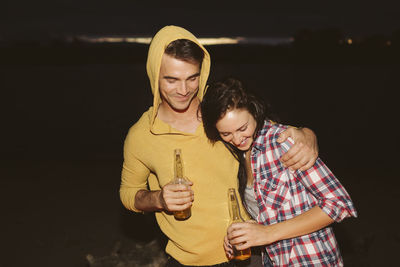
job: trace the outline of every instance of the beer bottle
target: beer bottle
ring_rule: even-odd
[[[240,209],[238,201],[235,190],[234,188],[229,188],[228,191],[228,199],[230,218],[230,224],[237,222],[244,222],[244,221],[240,214]],[[239,260],[244,260],[248,259],[251,255],[251,249],[249,248],[242,250],[237,250],[233,244],[234,259]]]
[[[173,183],[178,184],[185,184],[189,181],[184,177],[183,168],[183,163],[181,149],[175,149],[174,152],[174,164],[175,176],[173,182]],[[175,219],[180,220],[184,220],[190,217],[191,215],[191,207],[181,211],[175,211],[173,212]]]

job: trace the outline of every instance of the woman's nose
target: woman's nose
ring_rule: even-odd
[[[234,134],[232,139],[232,143],[233,141],[234,145],[238,145],[236,146],[240,145],[241,141],[241,138],[239,134]]]

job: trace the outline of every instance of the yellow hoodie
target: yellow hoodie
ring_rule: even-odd
[[[213,265],[227,261],[223,247],[223,241],[229,222],[229,215],[227,197],[228,188],[237,188],[238,184],[237,179],[238,164],[222,143],[218,142],[214,145],[210,144],[204,132],[202,123],[194,133],[186,133],[176,130],[156,117],[161,100],[158,85],[159,74],[162,56],[167,45],[177,39],[189,39],[196,43],[204,50],[205,54],[201,71],[198,97],[201,101],[204,92],[210,69],[210,56],[206,50],[191,33],[182,28],[174,26],[166,26],[155,35],[150,45],[147,63],[147,72],[149,77],[154,98],[153,105],[130,129],[125,140],[124,149],[124,160],[120,191],[121,201],[127,209],[137,212],[134,205],[134,201],[137,191],[144,189],[159,190],[166,184],[172,180],[174,175],[173,150],[179,147],[182,151],[185,176],[193,182],[194,200],[192,208],[192,216],[184,221],[176,221],[174,217],[163,212],[156,212],[156,219],[162,231],[169,239],[166,249],[167,253],[184,265]]]

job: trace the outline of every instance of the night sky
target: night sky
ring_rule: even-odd
[[[251,0],[238,2],[226,1],[204,1],[190,2],[193,7],[189,7],[188,1],[171,1],[171,3],[154,1],[131,1],[121,0],[112,2],[103,0],[93,1],[63,0],[57,1],[43,0],[38,2],[34,1],[22,0],[18,1],[7,1],[1,10],[0,38],[4,40],[39,39],[53,38],[65,35],[85,34],[94,35],[103,34],[108,35],[117,34],[136,35],[152,35],[160,28],[168,24],[173,24],[185,27],[200,36],[230,35],[257,36],[290,36],[300,29],[313,29],[336,28],[342,30],[344,34],[352,36],[359,35],[383,34],[389,35],[395,30],[400,28],[400,10],[397,0],[371,1],[319,1],[315,0],[307,1],[259,1]]]

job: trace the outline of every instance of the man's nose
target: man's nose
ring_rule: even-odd
[[[183,83],[182,81],[177,89],[177,92],[182,95],[186,95],[188,92],[187,86],[185,81],[183,81]]]

